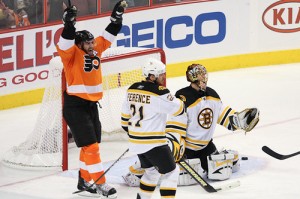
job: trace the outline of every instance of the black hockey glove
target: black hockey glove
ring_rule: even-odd
[[[74,5],[70,7],[69,7],[64,10],[63,17],[63,22],[65,26],[74,26],[76,22],[77,13],[77,9]]]
[[[126,7],[127,7],[127,2],[124,0],[120,0],[114,7],[113,11],[112,11],[110,19],[112,23],[117,24],[121,24],[123,20],[123,17],[122,16]]]

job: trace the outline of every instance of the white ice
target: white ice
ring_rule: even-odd
[[[211,182],[212,186],[216,186],[239,180],[242,186],[230,190],[216,193],[207,193],[198,185],[178,187],[176,198],[181,199],[189,198],[230,199],[251,199],[255,198],[264,199],[295,199],[300,198],[300,155],[284,160],[277,160],[267,155],[261,149],[264,144],[282,154],[290,154],[300,150],[300,87],[300,63],[294,64],[249,68],[210,73],[208,85],[216,90],[224,103],[237,110],[242,110],[248,107],[258,107],[260,111],[260,121],[256,128],[246,135],[242,132],[232,133],[222,127],[218,127],[215,132],[214,141],[218,149],[235,149],[243,156],[247,156],[248,160],[241,161],[241,168],[239,172],[233,175],[231,179],[221,182]],[[0,199],[34,199],[51,198],[62,199],[83,197],[72,194],[76,190],[78,166],[78,149],[74,147],[70,149],[69,170],[64,172],[60,171],[32,171],[13,169],[0,164]],[[0,111],[0,159],[9,148],[24,141],[33,128],[39,110],[40,104]],[[121,176],[126,173],[129,165],[135,161],[135,155],[129,153],[109,171],[106,176],[109,183],[113,184],[117,190],[119,199],[135,199],[138,188],[130,188],[125,185]],[[106,168],[112,164],[127,148],[127,141],[120,141],[116,142],[105,142],[101,144],[101,155]],[[184,77],[169,78],[167,85],[173,94],[178,88],[188,85]],[[152,198],[160,198],[157,188]]]

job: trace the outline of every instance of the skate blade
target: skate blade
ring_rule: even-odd
[[[91,193],[87,191],[84,191],[77,194],[78,195],[83,197],[96,198],[102,198],[102,195],[100,195],[97,193]]]

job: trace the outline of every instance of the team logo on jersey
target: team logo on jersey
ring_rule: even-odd
[[[205,129],[209,129],[211,127],[213,118],[213,112],[210,108],[206,108],[204,109],[199,113],[198,118],[198,122],[201,127]]]
[[[84,71],[87,72],[91,72],[93,69],[98,70],[100,65],[100,58],[96,56],[92,57],[88,56],[90,55],[85,55],[84,58]]]

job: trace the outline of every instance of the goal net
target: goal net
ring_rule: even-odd
[[[54,57],[49,64],[49,74],[42,102],[35,126],[31,133],[29,132],[26,140],[17,146],[12,147],[9,151],[5,152],[3,156],[2,163],[11,167],[27,169],[48,169],[61,168],[64,170],[68,170],[68,142],[70,138],[68,135],[68,129],[62,117],[62,92],[65,88],[65,79],[62,72],[63,66],[60,57]],[[143,80],[141,68],[147,58],[155,58],[160,60],[165,64],[165,55],[163,50],[158,48],[110,48],[104,52],[101,59],[101,63],[103,78],[104,97],[99,102],[102,108],[99,109],[99,115],[102,127],[102,141],[119,140],[127,139],[126,134],[122,129],[120,123],[121,106],[127,89],[132,83]]]

